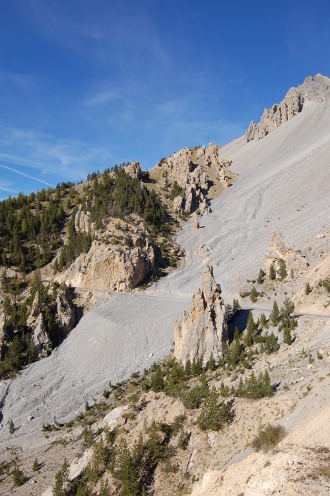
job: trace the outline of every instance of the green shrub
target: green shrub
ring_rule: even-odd
[[[181,450],[186,450],[186,449],[188,446],[191,435],[191,433],[187,433],[182,430],[179,436],[178,441],[178,445],[177,443],[178,448],[183,449]]]
[[[273,426],[269,424],[263,429],[261,431],[260,429],[257,437],[253,440],[252,445],[257,451],[261,450],[268,451],[275,447],[285,436],[286,432],[283,426],[277,425]]]

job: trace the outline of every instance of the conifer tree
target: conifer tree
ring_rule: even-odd
[[[286,264],[285,260],[281,259],[279,259],[278,262],[279,267],[278,269],[278,273],[280,280],[284,280],[287,276]]]
[[[263,284],[264,282],[264,281],[266,274],[263,269],[260,269],[257,280],[258,285],[259,284]]]
[[[152,376],[151,383],[151,389],[155,392],[159,392],[163,390],[164,388],[164,384],[163,375],[160,366],[157,366]]]
[[[276,300],[275,300],[273,304],[272,313],[271,311],[270,317],[270,321],[273,326],[275,326],[279,323],[280,319],[280,314],[278,306]]]
[[[246,346],[250,346],[253,344],[257,328],[255,323],[253,317],[252,311],[250,311],[248,317],[246,330],[245,341]]]
[[[285,325],[283,329],[283,340],[285,344],[291,345],[292,343],[292,338],[290,328],[288,325]]]
[[[269,279],[271,280],[275,280],[276,278],[276,272],[274,266],[274,264],[271,264],[269,270]]]

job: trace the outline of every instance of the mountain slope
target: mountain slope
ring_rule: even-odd
[[[197,289],[203,268],[206,263],[213,263],[215,277],[221,284],[225,301],[229,302],[236,296],[246,279],[255,275],[262,266],[272,230],[279,229],[291,243],[301,247],[308,243],[328,225],[330,211],[329,198],[330,170],[330,106],[328,98],[304,107],[301,113],[260,140],[249,142],[243,137],[220,149],[219,156],[233,161],[232,168],[238,176],[236,183],[212,202],[212,213],[202,219],[202,229],[193,232],[191,223],[186,223],[177,240],[187,254],[181,268],[157,283],[143,294],[113,296],[109,302],[85,316],[63,344],[48,358],[32,365],[9,383],[2,383],[3,412],[1,438],[8,443],[7,424],[10,418],[19,426],[18,437],[27,432],[38,435],[41,423],[75,414],[87,396],[102,391],[105,383],[119,381],[135,370],[149,366],[154,359],[166,355],[170,350],[175,320],[179,319],[183,310],[189,307],[191,294]],[[27,422],[32,411],[34,419]],[[39,394],[31,394],[37,387]]]

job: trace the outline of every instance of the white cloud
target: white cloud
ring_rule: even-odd
[[[38,170],[40,174],[40,181],[46,184],[51,182],[44,176],[54,175],[56,180],[72,180],[76,181],[81,179],[88,173],[91,168],[95,169],[110,165],[114,158],[110,150],[102,147],[97,147],[82,141],[67,139],[61,139],[49,134],[43,133],[33,130],[0,126],[0,158],[5,166],[14,168],[19,170],[23,167],[28,168],[26,175],[31,169]]]

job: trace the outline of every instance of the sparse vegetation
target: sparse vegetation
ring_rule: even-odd
[[[17,465],[16,465],[12,472],[12,476],[13,480],[15,486],[19,487],[25,484],[27,480],[26,476],[24,474]]]
[[[272,449],[285,437],[286,433],[285,429],[280,425],[272,425],[268,424],[264,429],[259,430],[258,436],[253,440],[252,445],[257,451],[261,450],[268,451]]]

